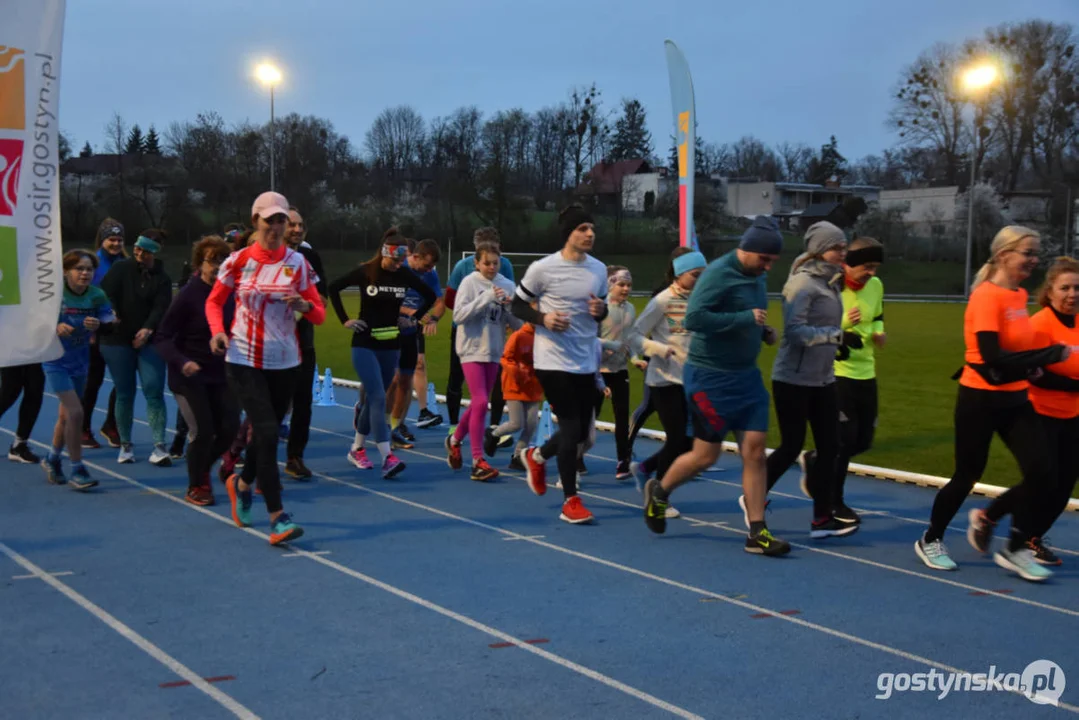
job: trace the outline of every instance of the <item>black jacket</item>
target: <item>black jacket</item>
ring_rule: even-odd
[[[102,345],[130,345],[141,328],[156,330],[171,302],[172,296],[172,284],[160,259],[156,259],[152,268],[146,271],[132,257],[115,262],[100,283],[101,287],[108,296],[118,320],[112,333],[102,336],[100,341]]]

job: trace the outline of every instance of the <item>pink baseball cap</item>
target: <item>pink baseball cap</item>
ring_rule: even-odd
[[[264,192],[256,198],[252,207],[252,217],[258,216],[266,219],[278,214],[283,214],[287,215],[289,211],[289,202],[282,194],[274,192]]]

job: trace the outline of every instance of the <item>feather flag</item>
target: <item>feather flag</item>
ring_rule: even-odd
[[[672,40],[666,40],[665,44],[676,133],[679,181],[679,245],[699,250],[693,219],[695,164],[695,101],[691,75],[685,57]]]

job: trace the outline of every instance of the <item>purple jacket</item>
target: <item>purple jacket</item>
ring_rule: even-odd
[[[169,386],[174,392],[194,383],[218,385],[226,383],[224,356],[215,356],[210,349],[211,332],[205,313],[205,303],[213,288],[196,276],[191,278],[177,293],[154,335],[155,347],[167,364]],[[230,296],[225,306],[224,316],[226,328],[231,326],[235,308],[234,299]],[[182,366],[189,361],[197,362],[201,367],[201,371],[191,377],[183,376]]]

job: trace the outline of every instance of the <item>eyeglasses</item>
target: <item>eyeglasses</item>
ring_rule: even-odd
[[[84,273],[89,273],[91,274],[95,272],[95,270],[91,265],[90,267],[84,266],[77,266],[72,268],[75,272]]]

